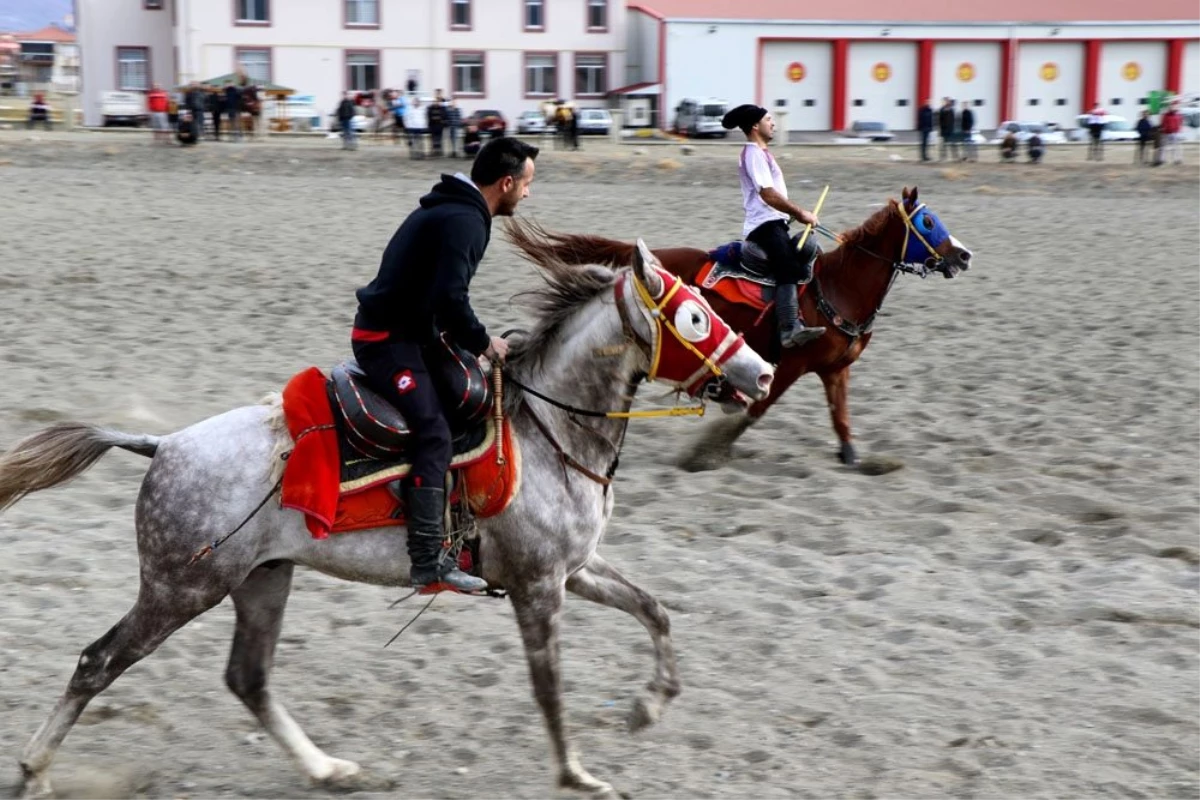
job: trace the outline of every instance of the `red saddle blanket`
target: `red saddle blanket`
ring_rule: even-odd
[[[326,377],[314,366],[295,375],[283,390],[283,414],[295,445],[285,464],[280,505],[304,513],[308,529],[316,539],[326,538],[329,534],[407,524],[403,507],[387,487],[388,483],[406,475],[410,466],[405,463],[379,463],[379,470],[350,482],[340,483],[340,459],[337,430],[326,390]],[[455,456],[451,467],[456,479],[453,500],[457,501],[464,493],[469,507],[476,516],[486,518],[503,512],[519,489],[521,473],[519,451],[509,425],[501,424],[504,464],[497,463],[495,421],[489,421],[487,435],[482,443],[472,451]]]
[[[715,262],[710,261],[695,275],[694,284],[700,288],[712,290],[730,302],[747,305],[761,311],[767,309],[770,303],[763,298],[763,285],[731,275],[724,275],[713,278]]]

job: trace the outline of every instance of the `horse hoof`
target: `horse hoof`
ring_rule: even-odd
[[[839,460],[844,464],[848,466],[858,466],[859,460],[855,449],[851,443],[846,442],[841,445],[838,455]]]
[[[359,790],[363,788],[362,784],[369,781],[362,772],[360,765],[352,761],[334,758],[329,758],[312,777],[314,784],[324,788]]]
[[[612,785],[595,778],[583,770],[571,773],[564,773],[559,779],[559,788],[586,794],[592,797],[615,797],[619,795]]]
[[[41,776],[35,777],[27,777],[20,788],[19,797],[23,800],[44,800],[55,796],[54,791],[47,777]]]
[[[716,470],[729,461],[732,456],[731,452],[718,452],[708,448],[697,448],[679,460],[678,466],[685,471],[693,473]]]
[[[636,699],[627,718],[628,732],[636,733],[657,723],[662,715],[662,703],[653,698],[643,696]]]

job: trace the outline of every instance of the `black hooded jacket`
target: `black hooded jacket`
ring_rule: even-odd
[[[442,174],[442,181],[420,200],[420,208],[409,215],[391,239],[383,255],[379,272],[371,283],[355,292],[360,305],[355,320],[356,332],[388,332],[389,339],[425,345],[434,341],[439,331],[448,333],[456,344],[478,355],[485,352],[491,339],[471,308],[467,289],[490,241],[491,215],[480,191],[461,179]]]

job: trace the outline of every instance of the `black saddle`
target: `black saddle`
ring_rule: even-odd
[[[388,462],[406,461],[412,433],[401,413],[373,389],[369,378],[354,360],[349,360],[334,367],[327,385],[338,431],[344,463],[354,458]],[[490,378],[471,353],[450,343],[444,339],[425,349],[426,362],[451,430],[455,454],[470,451],[486,438],[486,422],[492,408],[493,394]]]
[[[749,239],[730,243],[712,252],[716,263],[707,281],[711,284],[725,277],[735,277],[773,288],[776,284],[775,271],[769,261],[767,253],[758,245]],[[821,251],[811,233],[801,253],[797,253],[797,258],[806,263],[811,263]],[[790,246],[794,252],[800,240],[800,233],[790,238]]]

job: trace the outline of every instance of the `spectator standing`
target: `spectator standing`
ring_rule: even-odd
[[[1163,114],[1160,123],[1163,139],[1163,146],[1162,159],[1165,163],[1168,159],[1174,164],[1183,164],[1181,144],[1183,119],[1176,106],[1172,104],[1170,108]]]
[[[929,141],[932,135],[934,128],[934,113],[931,99],[927,99],[918,111],[918,123],[917,127],[920,135],[920,147],[919,145],[920,158],[922,162],[927,162],[931,160],[928,153]]]
[[[1105,110],[1097,103],[1087,117],[1087,125],[1089,133],[1089,146],[1087,156],[1087,160],[1103,161],[1103,133],[1105,122]]]
[[[193,143],[198,143],[203,131],[203,122],[206,111],[206,94],[197,82],[191,82],[185,96],[185,106],[191,115],[191,122]]]
[[[428,106],[427,115],[427,122],[430,138],[430,157],[443,157],[443,137],[446,119],[444,100],[439,89],[436,99]]]
[[[405,115],[408,105],[407,98],[403,92],[397,90],[392,102],[391,109],[393,116],[393,143],[397,142],[402,135],[408,143],[408,139],[405,124]]]
[[[938,113],[938,125],[940,138],[939,161],[945,161],[948,156],[953,160],[958,160],[958,148],[955,140],[956,124],[954,103],[951,98],[945,97]]]
[[[241,91],[237,84],[231,83],[224,88],[224,106],[228,119],[230,135],[239,142],[242,138],[240,119],[242,104]]]
[[[962,161],[977,161],[977,149],[973,137],[975,126],[975,117],[968,101],[964,100],[962,104],[962,109],[958,119],[959,130],[963,148]]]
[[[1143,110],[1137,123],[1136,129],[1138,134],[1137,148],[1134,159],[1134,164],[1145,165],[1147,162],[1147,150],[1152,148],[1154,136],[1154,126],[1149,117],[1149,111]]]
[[[405,121],[406,128],[409,134],[410,156],[415,159],[424,158],[425,154],[424,136],[428,122],[427,108],[422,105],[419,97],[413,97],[406,114]]]
[[[353,120],[357,112],[357,107],[352,92],[347,91],[339,104],[337,111],[337,117],[342,137],[342,148],[348,150],[356,149],[357,143]]]
[[[211,119],[213,135],[214,141],[220,141],[221,118],[224,112],[224,105],[223,94],[220,88],[212,87],[207,93],[206,102],[207,110]]]
[[[453,97],[447,104],[445,114],[451,152],[451,156],[457,158],[458,156],[458,141],[463,124],[462,110],[458,107]]]
[[[151,126],[153,130],[154,141],[163,144],[169,143],[171,137],[168,118],[169,100],[167,94],[158,84],[153,84],[151,90],[147,96],[147,108],[150,115]]]

